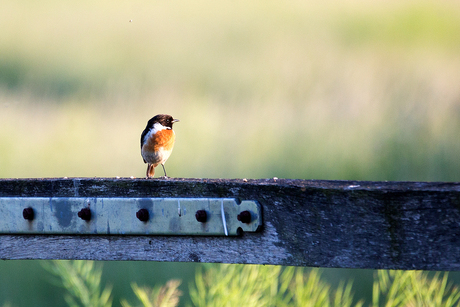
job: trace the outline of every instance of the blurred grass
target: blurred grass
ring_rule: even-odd
[[[411,2],[406,1],[398,4],[397,10],[394,6],[382,7],[365,7],[357,10],[354,6],[352,11],[338,18],[336,25],[340,32],[339,39],[351,45],[374,44],[383,45],[387,48],[392,47],[420,49],[435,49],[454,53],[460,49],[460,23],[458,19],[458,3],[450,1],[433,2],[429,1]]]
[[[52,286],[63,288],[62,294],[68,306],[112,306],[112,302],[125,307],[136,306],[174,307],[179,305],[192,306],[258,306],[313,306],[325,307],[332,306],[342,307],[381,306],[393,307],[422,306],[459,306],[460,292],[457,283],[453,283],[447,272],[442,274],[419,271],[402,271],[380,270],[376,271],[372,285],[372,294],[368,303],[361,297],[356,298],[353,281],[338,281],[338,285],[331,284],[323,279],[322,272],[328,270],[276,266],[233,264],[207,264],[197,268],[195,275],[195,282],[191,282],[188,287],[191,301],[186,303],[181,299],[182,291],[178,289],[182,280],[172,279],[163,284],[157,280],[153,285],[140,286],[134,281],[131,286],[136,298],[134,305],[119,292],[112,291],[112,287],[102,280],[102,264],[91,261],[81,261],[56,260],[41,262],[51,278]],[[120,300],[112,300],[118,295]]]
[[[123,176],[143,177],[145,167],[140,156],[139,138],[147,120],[157,113],[169,113],[182,120],[175,128],[177,137],[176,147],[166,167],[173,177],[282,177],[316,179],[429,180],[459,181],[460,175],[460,146],[457,139],[460,132],[460,38],[460,7],[455,1],[346,1],[339,4],[332,2],[225,1],[216,3],[206,0],[187,2],[110,1],[69,3],[49,0],[36,3],[21,1],[1,1],[0,27],[8,30],[0,32],[0,177]]]

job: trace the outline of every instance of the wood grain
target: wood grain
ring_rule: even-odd
[[[460,270],[460,183],[331,181],[314,181],[279,179],[246,180],[200,179],[180,179],[79,178],[57,179],[0,179],[0,196],[89,197],[233,197],[242,200],[258,200],[263,208],[263,230],[258,233],[245,234],[241,237],[138,236],[96,236],[0,235],[0,259],[70,259],[179,261],[194,262],[245,263],[348,268],[450,270]]]

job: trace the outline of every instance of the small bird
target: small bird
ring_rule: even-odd
[[[159,114],[149,120],[146,127],[142,133],[140,142],[141,144],[141,152],[144,162],[148,164],[146,173],[146,177],[150,178],[154,177],[156,167],[161,163],[166,178],[167,176],[164,164],[171,154],[175,140],[175,134],[172,127],[175,122],[179,122],[179,120],[172,117],[172,116],[164,114]]]

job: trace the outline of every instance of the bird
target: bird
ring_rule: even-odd
[[[148,164],[146,173],[146,177],[150,178],[154,177],[156,167],[160,164],[162,165],[165,177],[167,179],[167,174],[164,165],[171,154],[175,141],[175,133],[172,127],[175,122],[179,122],[179,119],[174,119],[171,115],[163,114],[158,114],[149,120],[146,127],[142,132],[140,141],[141,145],[141,153],[144,163]]]

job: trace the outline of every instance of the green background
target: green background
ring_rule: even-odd
[[[165,167],[171,177],[218,178],[272,178],[441,181],[460,181],[460,4],[454,1],[297,1],[209,1],[56,1],[0,0],[0,33],[0,178],[33,177],[144,177],[145,169],[140,153],[139,139],[148,119],[159,113],[168,113],[181,120],[175,127],[177,144]],[[49,284],[50,276],[37,261],[2,261],[0,265],[0,304],[9,301],[15,306],[40,306],[63,305],[61,290]],[[183,279],[182,289],[185,293],[198,264],[139,262],[104,262],[103,278],[114,286],[115,305],[121,297],[133,298],[130,283],[155,285],[171,278]],[[325,270],[324,277],[333,283],[354,276],[356,298],[371,294],[372,270]]]

